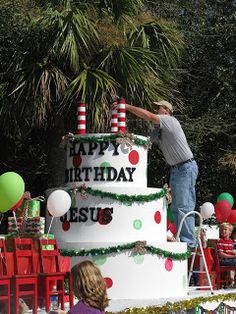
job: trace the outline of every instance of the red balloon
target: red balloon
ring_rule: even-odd
[[[232,209],[230,214],[228,218],[227,217],[227,222],[232,224],[236,223],[236,209]]]
[[[231,204],[227,201],[225,200],[221,200],[217,202],[215,206],[215,211],[216,219],[221,223],[226,221],[229,216],[231,212]]]
[[[24,199],[24,194],[23,194],[19,201],[12,207],[9,209],[13,211],[15,210],[20,206]]]

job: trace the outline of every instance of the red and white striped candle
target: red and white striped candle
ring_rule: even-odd
[[[126,102],[125,99],[118,99],[117,108],[118,125],[118,131],[125,133],[126,131],[126,111],[125,106]]]
[[[76,134],[85,134],[86,132],[86,104],[84,102],[80,102],[77,108],[77,129]]]
[[[111,133],[114,134],[118,132],[118,120],[117,113],[117,109],[112,109],[111,125]]]

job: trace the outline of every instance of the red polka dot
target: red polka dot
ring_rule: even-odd
[[[171,271],[173,268],[173,263],[172,259],[168,258],[167,258],[165,262],[165,268],[167,271]]]
[[[104,278],[104,279],[106,283],[106,285],[108,289],[112,287],[113,286],[113,282],[111,278],[107,277]]]
[[[64,231],[68,231],[70,228],[70,222],[69,221],[65,221],[62,223],[62,227]]]
[[[154,216],[154,219],[157,224],[160,224],[161,220],[161,213],[158,211],[157,210]]]
[[[73,157],[73,164],[75,168],[79,168],[81,164],[82,160],[80,155],[77,155]]]
[[[136,150],[132,150],[129,154],[128,159],[129,157],[129,162],[134,165],[138,164],[139,160],[139,154]]]
[[[110,210],[108,209],[106,209],[106,211],[103,209],[101,209],[99,213],[99,218],[98,220],[99,224],[104,225],[106,225],[110,223],[112,219],[112,214]]]

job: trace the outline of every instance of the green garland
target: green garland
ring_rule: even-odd
[[[167,191],[164,187],[160,192],[154,193],[152,193],[148,195],[135,195],[119,194],[108,192],[106,192],[88,187],[85,192],[93,196],[104,198],[108,198],[116,200],[127,205],[132,205],[133,202],[148,202],[156,200],[166,196],[167,192]]]
[[[93,143],[107,141],[113,141],[119,138],[125,137],[125,134],[118,133],[116,134],[105,135],[95,136],[88,135],[84,136],[72,135],[70,137],[71,141],[78,143],[88,143],[86,142]],[[141,139],[136,136],[132,135],[132,142],[138,146],[150,147],[150,140],[143,140]]]
[[[118,193],[107,192],[95,189],[88,187],[84,184],[80,186],[76,186],[67,190],[67,192],[71,195],[76,195],[76,193],[80,193],[82,197],[86,197],[86,193],[96,197],[104,198],[108,198],[119,201],[120,202],[128,206],[130,206],[135,202],[149,202],[165,197],[168,199],[169,192],[168,188],[164,186],[162,190],[160,192],[152,193],[148,195],[141,195],[143,194],[137,195],[117,194]]]
[[[72,257],[77,256],[85,256],[92,255],[90,256],[106,255],[114,253],[121,253],[121,252],[134,249],[136,246],[136,242],[132,242],[127,244],[104,248],[96,248],[88,250],[70,250],[64,249],[60,250],[61,255],[66,256]],[[158,255],[165,258],[171,258],[171,259],[180,261],[181,260],[185,260],[191,256],[191,251],[188,250],[187,252],[183,253],[175,253],[171,252],[152,246],[145,245],[144,247],[146,251],[154,255]]]
[[[232,301],[236,301],[236,295],[235,293],[231,293],[229,294],[223,294],[204,297],[192,298],[192,299],[171,303],[173,302],[168,302],[163,305],[157,306],[148,306],[141,308],[129,308],[122,311],[116,313],[123,314],[158,314],[176,313],[180,312],[198,308],[200,304],[202,304],[208,302],[212,302],[217,301],[215,302]],[[106,314],[113,314],[116,312],[110,312],[106,311]],[[212,313],[212,311],[210,311],[206,310],[205,313]],[[195,313],[197,313],[196,310]]]

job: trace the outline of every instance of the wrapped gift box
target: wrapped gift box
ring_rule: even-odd
[[[24,199],[21,205],[17,208],[15,212],[17,218],[18,217],[28,217],[30,218],[35,217],[39,217],[40,215],[40,200],[26,199]]]
[[[13,217],[8,217],[8,234],[21,235],[27,235],[31,237],[44,235],[45,231],[45,219],[46,218],[42,217],[26,218],[24,221],[21,217],[16,219]]]
[[[48,239],[53,239],[55,238],[54,235],[55,234],[44,234],[39,238]],[[54,246],[52,245],[47,244],[49,245],[44,245],[42,246],[43,250],[53,250],[54,248]]]
[[[16,219],[13,217],[8,217],[8,234],[14,235],[18,235],[20,234],[20,230],[22,230],[23,219],[22,218],[18,218]]]

